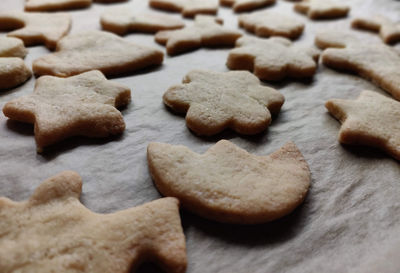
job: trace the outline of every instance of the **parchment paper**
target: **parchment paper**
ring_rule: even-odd
[[[187,241],[188,272],[329,272],[364,272],[371,269],[369,263],[380,268],[371,272],[400,272],[400,242],[392,239],[399,236],[400,218],[400,170],[398,162],[376,149],[347,147],[340,145],[336,139],[340,125],[325,109],[324,102],[332,98],[356,98],[362,90],[368,89],[384,94],[382,90],[360,77],[337,72],[320,65],[313,81],[304,83],[289,81],[272,85],[285,95],[286,101],[280,113],[265,133],[251,137],[244,137],[229,131],[212,138],[200,138],[189,131],[182,116],[175,115],[163,106],[162,95],[170,85],[180,83],[184,75],[192,69],[227,71],[225,64],[229,49],[202,49],[175,57],[166,57],[162,67],[113,79],[132,88],[132,103],[122,111],[126,124],[126,132],[120,138],[101,140],[82,138],[72,138],[52,147],[46,154],[37,154],[32,126],[10,121],[0,114],[0,195],[16,200],[25,200],[43,180],[64,170],[75,170],[84,178],[82,203],[95,212],[108,213],[142,204],[160,197],[148,173],[146,158],[146,145],[152,141],[186,145],[195,152],[203,152],[222,138],[228,139],[248,151],[260,155],[269,154],[291,140],[295,142],[307,160],[312,173],[312,185],[304,204],[287,217],[268,224],[249,226],[225,225],[206,220],[182,211],[182,221]],[[400,19],[400,2],[392,0],[351,0],[345,1],[353,7],[347,19],[312,21],[292,10],[293,3],[279,0],[270,9],[290,14],[306,22],[305,32],[297,42],[312,45],[316,31],[328,29],[350,29],[350,19],[355,16],[382,13],[396,21]],[[113,6],[127,5],[138,12],[148,9],[146,0],[132,0],[123,4],[106,5],[94,4],[90,9],[73,11],[73,33],[100,28],[99,17],[102,11]],[[12,99],[32,92],[35,81],[33,77],[29,82],[16,89],[0,93],[0,107]],[[166,50],[155,43],[153,35],[129,34],[125,39]],[[237,16],[228,8],[220,8],[219,13],[228,27],[237,28]],[[23,0],[0,0],[0,11],[23,10]],[[44,46],[30,47],[26,62],[30,67],[33,60],[49,52]],[[378,35],[367,32],[353,31],[365,43],[380,42]],[[153,266],[145,265],[138,272],[153,272]]]

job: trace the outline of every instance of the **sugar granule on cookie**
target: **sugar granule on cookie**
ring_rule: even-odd
[[[25,5],[25,10],[28,11],[56,11],[65,10],[76,9],[85,8],[89,7],[92,3],[92,0],[26,0]]]
[[[126,40],[112,33],[101,31],[90,31],[69,35],[65,37],[58,42],[56,52],[51,54],[40,57],[33,62],[33,70],[35,75],[52,75],[62,77],[70,76],[92,70],[99,70],[108,76],[114,76],[127,73],[131,73],[138,70],[157,65],[161,65],[163,61],[163,55],[162,51],[149,47],[141,46]]]
[[[352,23],[352,27],[358,29],[369,30],[374,32],[378,32],[381,38],[384,42],[388,44],[392,44],[400,41],[400,23],[396,23],[385,17],[381,16],[373,16],[375,17],[361,18],[357,18],[353,19]]]
[[[198,135],[213,135],[222,131],[227,128],[230,128],[241,134],[255,134],[259,133],[267,128],[271,121],[271,114],[277,114],[284,102],[284,96],[272,88],[261,85],[259,79],[249,72],[245,71],[217,72],[195,70],[188,73],[183,80],[183,84],[179,85],[173,86],[164,94],[163,99],[165,104],[177,112],[186,113],[186,122],[188,127]]]
[[[29,46],[43,44],[48,48],[52,50],[56,47],[57,42],[70,31],[72,21],[70,15],[63,13],[50,14],[46,13],[31,13],[14,11],[16,12],[0,12],[0,30],[4,30],[17,29],[7,34],[10,37],[15,37],[23,40],[25,46]]]
[[[30,78],[32,74],[28,67],[27,67],[22,59],[17,57],[0,57],[0,89],[9,89],[20,85],[25,82]]]
[[[330,31],[325,31],[316,35],[315,43],[320,49],[325,49],[321,56],[323,64],[331,68],[346,72],[351,72],[356,73],[376,84],[389,93],[395,98],[400,100],[400,55],[395,49],[381,43],[365,43],[365,41],[361,41],[350,32]]]
[[[122,115],[116,108],[125,106],[129,103],[131,97],[129,88],[120,84],[107,80],[100,71],[92,71],[68,78],[60,78],[49,76],[40,77],[36,82],[35,89],[33,93],[29,95],[17,98],[5,104],[2,112],[10,119],[34,124],[34,130],[37,147],[38,152],[42,152],[43,148],[50,145],[72,136],[103,137],[120,134],[125,130],[125,124]]]
[[[158,31],[176,29],[184,27],[184,22],[171,16],[156,12],[141,13],[135,14],[135,12],[128,7],[122,7],[124,8],[119,8],[107,10],[101,15],[101,24],[103,29],[121,35],[131,32],[137,32],[154,33]]]
[[[346,17],[349,11],[350,11],[350,7],[347,5],[335,0],[302,0],[302,1],[294,5],[294,10],[300,13],[307,15],[311,19],[330,19],[337,18]]]
[[[261,8],[272,5],[276,3],[276,0],[220,0],[220,4],[224,6],[227,6],[232,7],[235,12],[240,12],[249,11]]]
[[[206,14],[213,15],[217,14],[218,8],[218,0],[150,0],[149,5],[153,8],[170,11],[175,12],[179,12],[185,17],[193,17],[198,14]]]
[[[285,37],[291,39],[295,39],[299,37],[303,32],[305,26],[303,22],[295,17],[286,15],[280,13],[268,11],[258,11],[251,13],[242,15],[238,17],[239,22],[239,26],[244,28],[248,31],[254,33],[258,36],[262,37],[279,36]]]
[[[179,212],[179,201],[174,198],[163,198],[135,207],[113,213],[105,214],[94,213],[81,204],[79,200],[82,189],[82,179],[77,173],[70,171],[64,171],[42,182],[28,200],[20,202],[16,202],[4,197],[0,199],[0,214],[1,218],[0,227],[0,269],[1,273],[22,272],[39,272],[124,273],[130,272],[144,261],[154,261],[167,272],[178,273],[185,272],[187,262],[185,240],[181,224]]]
[[[344,144],[359,145],[363,145],[377,147],[383,150],[396,159],[400,161],[400,102],[371,91],[363,91],[356,100],[333,99],[326,102],[326,107],[331,114],[343,124],[339,133],[339,142]]]
[[[251,37],[242,37],[236,41],[236,47],[229,52],[227,63],[227,68],[234,70],[248,70],[253,72],[260,80],[278,81],[287,77],[299,79],[310,78],[314,75],[316,71],[319,52],[314,48],[293,44],[290,40],[279,37],[274,37],[267,39],[263,39]]]
[[[255,224],[271,221],[287,215],[303,202],[310,185],[310,172],[307,163],[294,143],[289,142],[277,151],[267,156],[259,156],[253,155],[226,140],[221,140],[203,154],[198,154],[181,145],[176,146],[162,143],[150,143],[147,150],[149,169],[156,186],[161,194],[178,198],[184,208],[201,216],[215,221],[240,224]]]
[[[197,15],[194,24],[186,27],[182,29],[174,30],[161,31],[156,34],[155,37],[156,42],[166,46],[168,55],[175,55],[196,49],[202,47],[233,46],[235,42],[242,34],[238,31],[226,28],[222,26],[222,20],[211,16],[203,15]]]
[[[24,45],[24,44],[21,39],[10,37],[0,37],[0,57],[15,57],[24,58],[28,52]]]

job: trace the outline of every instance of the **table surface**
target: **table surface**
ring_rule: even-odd
[[[0,114],[0,195],[16,200],[25,200],[43,180],[63,170],[76,170],[83,178],[82,204],[99,213],[109,213],[145,203],[160,197],[149,175],[146,159],[146,148],[149,142],[154,141],[185,145],[197,152],[203,152],[223,137],[256,155],[266,155],[278,149],[288,141],[294,141],[308,162],[312,175],[311,187],[305,202],[289,216],[267,224],[246,226],[222,224],[206,220],[186,212],[182,212],[182,222],[187,242],[188,272],[354,272],[373,258],[379,260],[386,260],[386,245],[391,244],[400,227],[400,170],[398,162],[376,149],[343,146],[338,143],[337,136],[340,125],[325,109],[324,103],[331,98],[355,99],[362,90],[371,90],[387,95],[380,88],[357,76],[338,72],[320,65],[312,82],[285,81],[277,84],[265,83],[276,88],[284,95],[286,100],[280,113],[264,133],[254,136],[242,136],[230,131],[211,137],[198,137],[187,129],[184,118],[169,111],[162,103],[162,94],[172,85],[179,83],[187,72],[194,69],[204,69],[214,71],[228,71],[225,65],[229,49],[201,49],[175,57],[165,57],[162,67],[111,80],[130,86],[132,93],[132,103],[122,111],[126,124],[126,130],[120,138],[103,140],[75,137],[57,144],[44,154],[37,154],[32,126],[10,121]],[[312,21],[292,10],[293,2],[279,0],[269,10],[289,14],[304,21],[306,25],[304,33],[296,43],[312,46],[316,31],[330,29],[342,29],[351,31],[367,43],[380,41],[378,35],[368,32],[350,30],[350,19],[360,15],[384,14],[394,20],[399,20],[400,1],[388,0],[346,0],[352,8],[347,19]],[[132,0],[125,3],[109,5],[94,4],[88,9],[72,11],[73,21],[72,33],[96,29],[100,29],[99,16],[105,9],[126,5],[138,13],[148,9],[148,0]],[[9,100],[32,93],[35,82],[34,77],[18,88],[0,93],[0,108]],[[123,37],[130,41],[159,48],[165,52],[165,48],[155,43],[153,35],[133,33]],[[221,7],[217,16],[223,18],[227,27],[237,29],[237,16],[229,8]],[[44,46],[31,47],[25,61],[30,67],[33,60],[50,52]],[[1,0],[0,11],[23,10],[23,0]],[[138,272],[158,271],[151,266],[145,265]],[[180,14],[170,14],[179,19]],[[394,248],[400,248],[396,242]]]

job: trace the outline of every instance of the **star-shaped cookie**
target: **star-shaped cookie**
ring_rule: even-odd
[[[259,156],[253,155],[226,140],[221,140],[203,154],[198,154],[181,145],[175,146],[162,143],[150,143],[147,150],[149,170],[157,188],[165,196],[171,196],[179,199],[183,207],[203,217],[221,222],[244,224],[255,224],[274,220],[290,213],[303,202],[310,185],[310,172],[308,166],[301,153],[294,143],[290,142],[269,156]]]
[[[274,81],[278,81],[287,77],[299,79],[310,78],[314,75],[316,71],[319,54],[318,50],[311,47],[306,47],[294,44],[290,40],[279,37],[274,37],[267,39],[263,39],[251,37],[242,37],[236,41],[236,47],[229,52],[227,63],[227,68],[234,70],[248,70],[253,72],[260,80]]]
[[[256,35],[261,37],[280,36],[285,37],[291,39],[295,39],[299,37],[302,33],[305,26],[303,22],[295,17],[286,15],[279,13],[268,11],[257,11],[252,13],[246,14],[239,16],[239,26],[245,28],[246,30],[256,34]]]
[[[235,41],[243,34],[235,30],[228,29],[222,26],[222,20],[211,16],[203,15],[196,16],[194,24],[178,30],[159,31],[155,36],[155,41],[166,46],[168,55],[175,55],[196,49],[202,47],[231,46],[235,45]]]
[[[323,64],[329,67],[343,71],[357,73],[361,76],[370,80],[392,95],[396,99],[400,100],[400,55],[395,49],[381,43],[367,43],[354,37],[353,33],[342,32],[338,31],[325,31],[317,34],[315,41],[316,45],[321,49],[325,49],[321,56]]]
[[[71,35],[65,37],[58,42],[56,52],[36,59],[33,63],[33,70],[36,75],[52,75],[62,77],[70,76],[92,70],[99,70],[108,76],[113,76],[131,72],[156,65],[160,65],[163,60],[163,55],[162,51],[148,47],[138,45],[128,41],[112,33],[101,31],[92,31],[88,32],[84,32]]]
[[[0,57],[15,57],[24,58],[28,52],[25,47],[22,41],[22,40],[16,38],[10,37],[0,37]]]
[[[220,0],[220,4],[224,6],[227,6],[232,7],[235,12],[240,12],[249,11],[265,7],[273,4],[277,1],[275,0]]]
[[[343,124],[339,133],[339,142],[346,144],[371,146],[380,148],[396,159],[400,161],[400,102],[371,91],[363,91],[356,100],[351,100],[333,99],[326,102],[326,107],[331,114]]]
[[[49,76],[40,77],[36,82],[35,89],[32,94],[15,99],[5,104],[3,112],[8,118],[23,122],[34,123],[35,139],[39,153],[45,147],[72,136],[105,137],[111,135],[121,134],[125,128],[125,124],[122,115],[116,108],[127,105],[130,101],[130,89],[124,86],[114,82],[108,81],[100,71],[92,71],[68,78],[61,78]]]
[[[85,8],[89,7],[92,3],[92,0],[26,0],[25,5],[25,10],[28,11],[56,11],[63,10],[76,9]]]
[[[175,29],[184,27],[184,22],[171,16],[156,12],[135,14],[134,11],[127,7],[122,7],[124,8],[119,8],[107,10],[101,15],[101,24],[103,29],[109,31],[113,32],[120,35],[123,35],[129,32],[137,32],[154,33],[158,31],[165,30]]]
[[[0,12],[0,30],[18,29],[8,33],[8,37],[15,37],[23,40],[24,44],[28,46],[40,44],[44,44],[48,48],[52,50],[56,47],[57,42],[68,33],[71,27],[71,15],[60,13],[55,14],[41,13],[13,12]]]
[[[302,0],[301,2],[294,4],[294,8],[297,12],[302,13],[306,15],[311,19],[328,19],[335,18],[346,17],[349,11],[350,11],[350,7],[336,0]]]
[[[269,125],[271,121],[271,113],[277,114],[284,102],[284,96],[274,89],[261,85],[257,77],[246,71],[216,72],[193,70],[184,77],[183,84],[170,87],[163,97],[164,103],[175,111],[178,112],[186,113],[186,122],[188,127],[197,134],[202,135],[213,135],[222,131],[228,127],[242,134],[256,134],[266,129]]]
[[[389,19],[385,17],[381,16],[374,16],[376,17],[361,18],[357,18],[353,19],[352,23],[352,27],[355,28],[373,31],[378,32],[381,38],[384,42],[388,44],[392,44],[400,41],[400,23],[394,23]]]
[[[37,187],[35,191],[28,200],[21,202],[15,202],[6,198],[0,198],[0,273],[20,272],[66,272],[97,273],[127,273],[144,261],[151,260],[159,264],[166,272],[179,273],[185,272],[186,264],[186,247],[179,214],[179,201],[174,198],[164,198],[153,201],[140,206],[109,214],[102,214],[94,213],[82,205],[79,200],[82,189],[82,180],[77,173],[70,171],[65,171],[46,180]]]
[[[198,14],[208,14],[213,15],[217,14],[218,8],[218,0],[150,0],[149,5],[154,8],[164,10],[176,12],[180,12],[184,17],[193,17]]]

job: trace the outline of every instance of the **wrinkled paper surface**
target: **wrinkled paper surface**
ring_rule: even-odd
[[[244,137],[229,131],[214,137],[204,138],[196,136],[187,129],[184,118],[169,111],[162,103],[162,94],[172,85],[180,83],[185,74],[193,69],[205,69],[217,71],[228,71],[225,65],[229,49],[202,49],[175,57],[166,57],[163,66],[132,75],[112,79],[132,88],[132,103],[122,111],[126,124],[126,132],[119,138],[103,140],[80,138],[72,138],[54,146],[45,155],[37,154],[32,126],[10,121],[1,114],[0,119],[0,195],[16,200],[25,200],[43,180],[64,170],[75,170],[84,178],[82,201],[85,206],[98,213],[108,213],[142,204],[160,197],[149,175],[146,159],[146,147],[149,142],[154,141],[185,145],[197,152],[203,152],[223,137],[256,155],[266,155],[278,149],[288,141],[294,141],[308,162],[312,175],[311,187],[304,204],[287,217],[271,223],[252,226],[225,225],[206,220],[186,212],[182,212],[182,221],[187,241],[188,271],[192,273],[211,272],[283,272],[287,273],[310,272],[365,272],[372,269],[371,264],[379,269],[370,272],[400,272],[399,256],[400,242],[392,239],[399,236],[400,218],[400,170],[398,162],[378,150],[362,147],[356,148],[339,145],[337,138],[340,123],[330,116],[323,104],[332,98],[354,99],[365,89],[387,94],[371,83],[357,76],[337,72],[320,65],[312,82],[285,82],[272,85],[285,95],[286,101],[280,113],[266,132],[256,136]],[[351,17],[382,13],[394,20],[400,20],[400,0],[353,0],[344,1],[353,7],[347,19],[314,21],[292,11],[292,2],[279,0],[269,10],[290,14],[303,20],[306,24],[305,32],[296,43],[312,46],[316,32],[328,29],[349,30]],[[137,13],[148,9],[147,0],[132,0],[126,3],[110,5],[93,4],[90,9],[72,11],[73,19],[72,33],[100,28],[99,17],[104,9],[127,5]],[[15,90],[0,92],[0,108],[11,99],[33,92],[35,78]],[[162,46],[155,44],[153,35],[135,34],[125,35],[126,40],[166,50]],[[220,8],[219,13],[229,28],[237,28],[237,16],[228,8]],[[0,11],[23,10],[23,0],[1,0]],[[30,67],[33,60],[49,52],[44,46],[30,47],[26,62]],[[365,31],[352,31],[366,43],[380,41],[379,36]],[[138,272],[157,271],[152,266],[144,265]],[[179,14],[170,15],[180,18]]]

